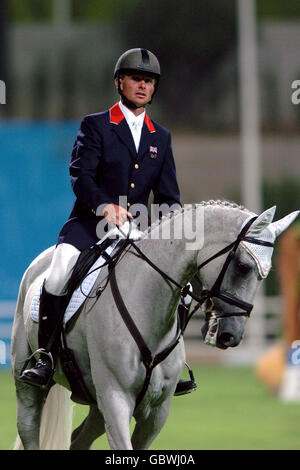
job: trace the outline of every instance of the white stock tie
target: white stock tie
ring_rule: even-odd
[[[141,133],[142,122],[138,121],[133,121],[132,124],[132,133],[135,144],[136,150],[138,152],[139,145],[140,141]]]

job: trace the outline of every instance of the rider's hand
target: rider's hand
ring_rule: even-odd
[[[112,203],[107,205],[106,205],[103,211],[103,214],[106,219],[111,227],[115,227],[116,225],[121,226],[125,223],[128,218],[133,219],[133,218],[132,214],[122,207]]]

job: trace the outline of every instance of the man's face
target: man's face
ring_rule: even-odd
[[[144,106],[151,101],[152,96],[154,92],[155,86],[155,79],[151,75],[143,73],[135,73],[131,75],[127,75],[122,79],[120,81],[120,87],[125,97],[139,107]],[[116,79],[116,86],[118,86],[118,83]]]

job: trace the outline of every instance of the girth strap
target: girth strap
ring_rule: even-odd
[[[132,336],[138,347],[141,353],[143,362],[146,367],[151,367],[153,360],[151,352],[145,342],[137,327],[128,310],[123,300],[121,295],[117,284],[115,271],[114,267],[109,267],[110,273],[110,284],[113,296],[117,307],[121,315],[123,320]]]
[[[140,351],[142,357],[142,361],[146,369],[146,375],[143,387],[138,396],[136,402],[136,408],[142,400],[148,388],[150,381],[153,369],[169,355],[177,345],[183,332],[181,326],[181,322],[177,318],[177,330],[175,338],[171,342],[164,350],[153,356],[130,314],[123,300],[118,287],[116,277],[114,265],[109,264],[110,278],[110,285],[115,302],[123,320],[132,336]]]

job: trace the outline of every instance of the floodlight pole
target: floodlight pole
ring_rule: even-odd
[[[67,34],[66,32],[71,23],[71,0],[53,0],[52,20],[53,34],[53,46],[49,51],[49,69],[47,75],[49,91],[48,95],[49,97],[49,101],[47,105],[48,115],[52,118],[56,118],[61,115],[63,103],[62,93],[62,73],[64,57],[64,49],[61,44],[66,40]]]
[[[53,3],[53,20],[56,25],[56,26],[60,26],[64,27],[70,23],[71,21],[71,0],[54,0]]]
[[[242,155],[242,196],[243,202],[248,209],[259,214],[261,210],[261,174],[260,151],[260,128],[258,69],[256,40],[255,7],[255,0],[238,0],[239,34],[239,63],[240,85],[240,101],[241,133]]]
[[[237,4],[238,8],[239,52],[239,73],[240,95],[240,127],[242,158],[242,175],[241,180],[242,200],[244,205],[250,210],[260,215],[262,208],[261,194],[262,190],[261,163],[260,120],[259,105],[259,90],[258,69],[256,35],[256,0],[238,0]],[[258,349],[263,346],[264,340],[264,297],[262,289],[258,294],[255,301],[255,318],[249,322],[248,329],[249,338],[248,341],[249,346]]]
[[[7,87],[8,79],[8,63],[7,65],[8,59],[7,50],[8,46],[7,29],[8,15],[7,11],[8,7],[7,0],[0,0],[0,80],[5,83],[0,85]],[[6,106],[1,106],[2,115],[6,113],[10,109]],[[5,89],[7,93],[7,88],[5,88]],[[4,101],[4,103],[6,99],[6,95]]]

